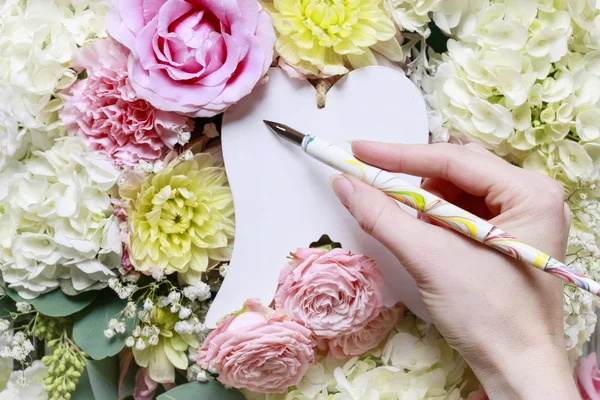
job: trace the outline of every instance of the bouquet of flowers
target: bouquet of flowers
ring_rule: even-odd
[[[321,90],[340,76],[363,66],[382,65],[402,71],[422,90],[428,105],[432,141],[476,141],[517,165],[549,175],[563,185],[573,218],[568,253],[569,266],[600,280],[600,5],[591,0],[302,0],[4,0],[0,10],[0,399],[190,399],[194,398],[303,400],[360,399],[485,399],[467,365],[435,329],[399,305],[384,307],[381,294],[382,275],[374,261],[331,244],[294,250],[282,271],[273,305],[249,299],[240,311],[224,318],[212,332],[204,325],[206,314],[226,274],[234,243],[235,225],[233,201],[220,148],[220,115],[267,80],[270,67],[283,69],[293,79],[307,79]],[[565,286],[565,337],[574,363],[596,325],[595,302],[590,294]],[[579,370],[589,371],[589,359]]]

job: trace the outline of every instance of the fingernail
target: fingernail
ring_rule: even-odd
[[[341,175],[334,175],[331,179],[331,185],[335,194],[344,205],[347,206],[349,205],[349,199],[353,192],[353,187],[351,183],[347,179]]]

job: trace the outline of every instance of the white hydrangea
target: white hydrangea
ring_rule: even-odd
[[[403,30],[418,33],[426,38],[431,34],[428,25],[432,19],[443,32],[449,35],[454,33],[460,37],[465,36],[465,31],[472,26],[476,17],[480,11],[489,5],[489,0],[386,0],[387,6],[397,25]]]
[[[68,67],[78,47],[84,46],[97,38],[106,36],[104,25],[104,18],[109,4],[104,0],[7,0],[0,3],[0,53],[2,57],[0,64],[0,169],[7,158],[20,159],[34,150],[47,150],[51,145],[52,139],[64,134],[58,119],[57,112],[62,105],[62,100],[54,94],[71,85],[77,77],[75,71]]]
[[[431,80],[423,85],[446,126],[453,134],[477,141],[501,155],[506,155],[523,160],[522,152],[531,150],[536,146],[564,139],[570,133],[576,134],[571,123],[583,109],[577,108],[582,99],[578,90],[593,93],[595,77],[590,73],[585,74],[570,68],[565,62],[571,51],[568,44],[573,32],[573,25],[566,3],[557,5],[562,8],[549,13],[537,8],[544,7],[532,1],[514,2],[494,1],[483,8],[475,19],[463,20],[458,28],[461,33],[459,41],[451,39],[448,43],[448,53]],[[595,123],[595,114],[589,111],[585,118],[588,123]],[[592,94],[587,105],[595,109]],[[586,132],[593,135],[593,129]],[[591,58],[586,64],[592,65]]]
[[[0,181],[7,189],[0,192],[0,270],[4,281],[24,298],[30,299],[56,288],[63,281],[65,290],[78,292],[107,285],[109,279],[115,275],[111,270],[120,266],[122,247],[119,235],[118,220],[113,214],[113,208],[107,192],[117,181],[119,173],[109,161],[98,155],[88,154],[84,145],[78,137],[60,138],[50,150],[35,152],[32,157],[22,162],[11,161],[0,175]]]
[[[431,20],[430,14],[439,9],[442,0],[387,0],[388,7],[391,11],[391,14],[400,29],[418,33],[428,38],[430,32],[428,25]]]
[[[458,353],[449,346],[436,329],[412,315],[407,315],[400,321],[382,346],[361,357],[355,357],[347,361],[338,360],[331,357],[319,357],[318,362],[310,366],[299,384],[282,394],[262,394],[245,391],[246,398],[253,400],[310,400],[405,399],[459,399],[466,398],[469,391],[466,387],[466,363]]]
[[[40,360],[35,360],[32,364],[23,371],[13,371],[5,389],[0,392],[0,400],[47,400],[48,396],[44,386],[44,381],[48,372],[48,368]]]

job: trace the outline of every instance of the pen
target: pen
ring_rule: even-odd
[[[418,187],[411,185],[392,173],[362,162],[344,150],[312,135],[305,135],[283,124],[264,120],[265,124],[276,134],[302,148],[306,154],[339,171],[351,175],[380,190],[392,198],[424,214],[440,223],[501,252],[539,269],[557,276],[569,283],[600,297],[600,284],[570,268],[566,265],[532,246],[521,241],[485,220]]]

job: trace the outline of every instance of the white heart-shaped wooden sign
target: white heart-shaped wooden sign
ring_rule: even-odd
[[[363,232],[335,196],[329,185],[330,176],[336,171],[306,156],[299,148],[276,137],[263,123],[263,119],[284,123],[304,133],[316,135],[349,150],[349,142],[358,139],[405,143],[428,143],[428,127],[426,107],[420,91],[400,72],[384,67],[366,67],[352,72],[337,82],[328,93],[325,109],[317,109],[314,88],[307,82],[288,78],[281,69],[271,69],[268,83],[257,88],[223,117],[222,144],[225,164],[233,194],[236,218],[236,236],[232,257],[225,280],[207,316],[206,325],[214,328],[219,318],[240,308],[247,298],[258,298],[266,305],[271,303],[276,290],[279,273],[289,253],[299,247],[307,247],[325,234],[348,250],[375,259],[385,277],[384,299],[387,306],[402,301],[414,312],[423,318],[427,316],[414,281],[391,253],[382,245]],[[404,176],[407,181],[419,186],[420,178]],[[399,225],[398,235],[411,235]]]

